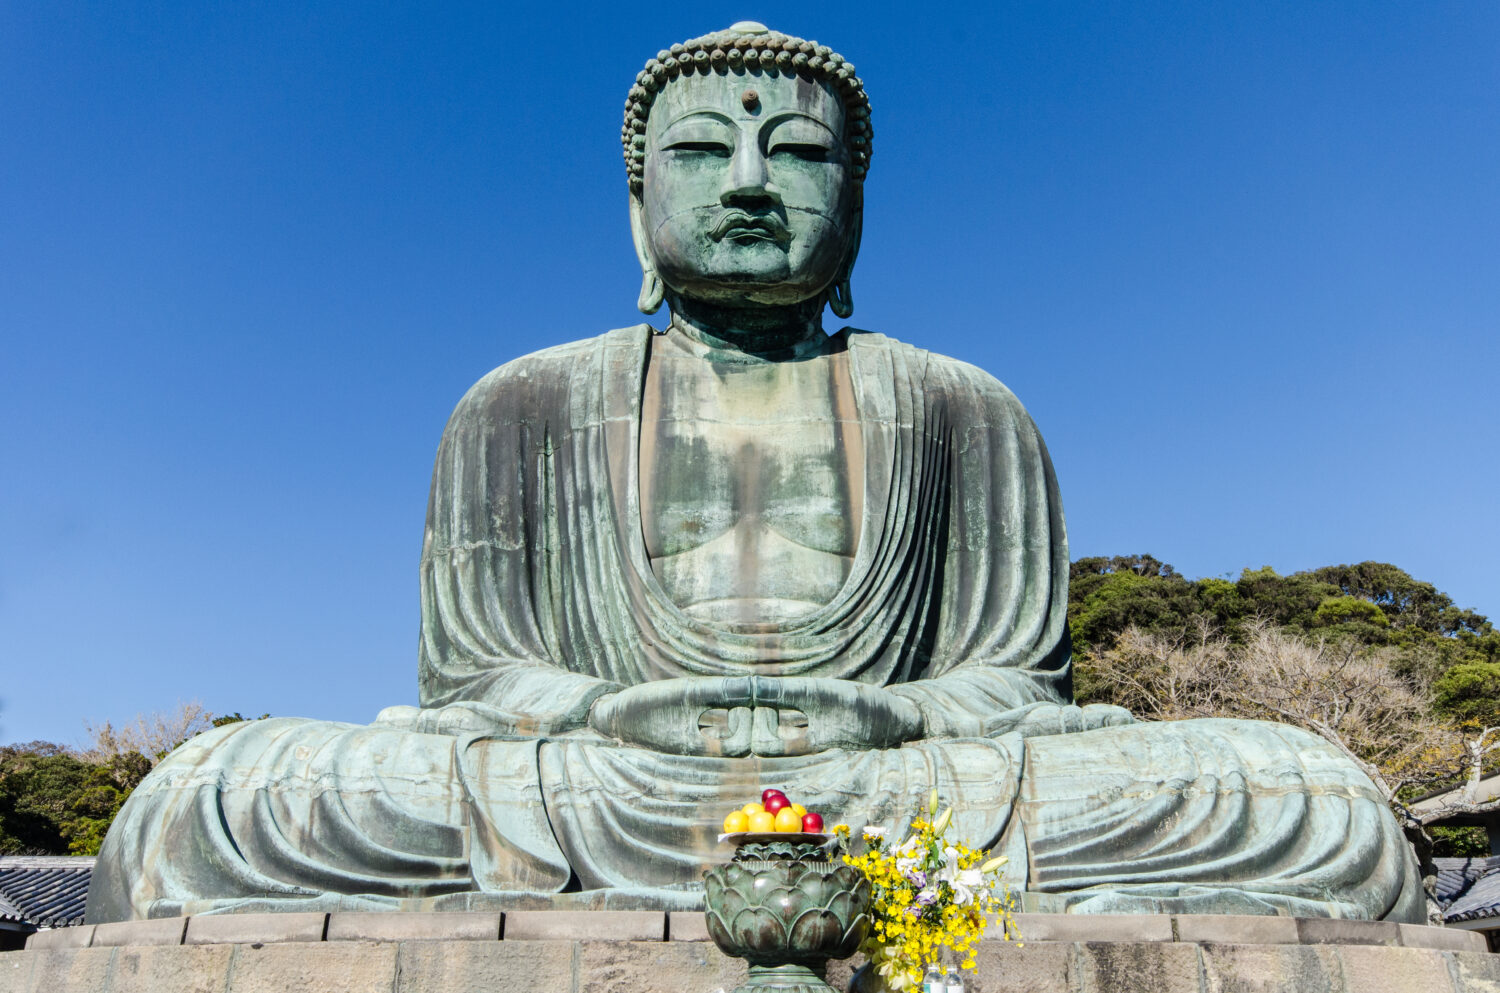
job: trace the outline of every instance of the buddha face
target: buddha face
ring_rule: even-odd
[[[668,287],[687,298],[722,304],[790,305],[816,297],[834,280],[852,250],[856,229],[855,185],[844,140],[845,107],[829,85],[800,78],[753,73],[729,73],[681,77],[665,87],[654,103],[647,124],[642,198],[632,206],[638,249]]]

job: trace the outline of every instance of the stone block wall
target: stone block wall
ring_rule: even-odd
[[[700,915],[620,912],[227,915],[74,928],[36,934],[26,950],[0,953],[0,993],[441,993],[497,993],[518,990],[564,993],[711,993],[732,989],[744,976],[744,962],[728,958],[706,939]],[[1482,938],[1469,932],[1402,925],[1279,918],[1020,915],[1023,947],[991,939],[979,952],[979,969],[968,982],[972,993],[1456,993],[1500,993],[1500,957],[1481,951]],[[829,981],[841,990],[848,985],[855,962],[831,963]]]

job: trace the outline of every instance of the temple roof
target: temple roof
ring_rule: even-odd
[[[1452,789],[1434,791],[1414,800],[1410,808],[1413,814],[1419,817],[1427,824],[1461,826],[1491,826],[1500,827],[1500,809],[1492,809],[1473,812],[1462,810],[1445,810],[1450,805],[1477,804],[1492,803],[1500,798],[1500,772],[1481,779],[1473,793],[1469,795],[1467,783]]]
[[[1500,923],[1500,857],[1483,858],[1438,858],[1433,860],[1438,872],[1435,896],[1444,910],[1444,921],[1456,923],[1494,918]]]
[[[92,869],[96,861],[94,857],[56,856],[0,856],[0,922],[18,922],[41,927],[59,927],[83,923],[85,903]]]

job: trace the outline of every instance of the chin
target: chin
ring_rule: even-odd
[[[727,275],[710,285],[698,285],[682,295],[696,300],[721,305],[743,305],[750,304],[769,307],[781,307],[797,305],[817,296],[821,289],[782,280],[768,280],[759,276],[747,274],[741,277]]]

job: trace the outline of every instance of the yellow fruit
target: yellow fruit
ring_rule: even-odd
[[[748,816],[752,816],[757,813],[764,812],[764,808],[762,804],[758,802],[752,802],[745,805],[741,808],[742,812]]]
[[[740,833],[748,830],[749,818],[743,811],[735,810],[725,817],[723,824],[723,833]]]
[[[802,805],[794,802],[791,807],[799,817],[804,816],[807,812],[806,808]]]
[[[799,832],[802,828],[802,819],[792,807],[781,809],[775,817],[775,830],[779,832]]]
[[[755,833],[763,833],[775,831],[775,816],[762,810],[750,815],[748,821],[748,831]]]

